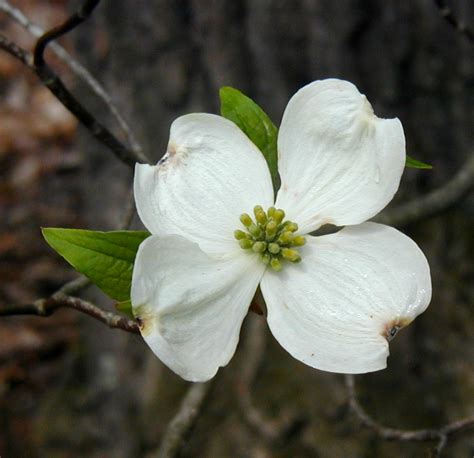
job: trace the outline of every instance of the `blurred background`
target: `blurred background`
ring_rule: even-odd
[[[334,77],[351,80],[367,95],[379,117],[399,117],[404,125],[409,155],[434,165],[431,171],[407,169],[392,207],[444,185],[473,153],[474,85],[472,44],[445,21],[432,0],[134,0],[103,0],[89,21],[59,41],[105,85],[149,155],[157,161],[165,150],[170,122],[179,115],[194,111],[219,112],[218,89],[226,84],[240,89],[257,101],[278,125],[288,99],[299,87],[315,79]],[[188,385],[160,363],[137,336],[112,329],[72,310],[60,310],[50,317],[0,317],[0,457],[152,457],[168,422],[175,412]],[[117,227],[128,207],[133,172],[82,128],[26,68],[2,51],[0,60],[0,304],[25,303],[48,295],[76,275],[42,240],[40,226],[51,226],[111,230]],[[430,308],[392,342],[388,370],[355,378],[362,403],[380,423],[401,428],[435,427],[474,413],[474,324],[473,245],[474,203],[472,194],[446,213],[400,229],[417,241],[429,259],[433,282],[433,298]],[[269,441],[242,416],[239,381],[252,354],[242,344],[229,366],[219,372],[196,423],[181,452],[182,457],[427,457],[430,443],[385,442],[360,426],[349,410],[343,376],[316,371],[291,358],[259,324],[263,319],[253,314],[244,325],[243,341],[251,324],[264,331],[258,343],[263,352],[252,390],[253,402],[269,425],[288,415],[298,417],[297,426],[276,441]],[[31,20],[47,29],[62,22],[81,2],[57,0],[12,0]],[[113,129],[117,128],[104,106],[49,50],[48,59],[79,98]],[[473,457],[474,437],[472,430],[451,440],[444,452],[445,457]],[[1,32],[30,50],[35,40],[0,11]],[[474,1],[460,0],[449,2],[458,19],[474,27]],[[108,308],[113,303],[91,287],[83,295]],[[136,217],[132,227],[141,227]]]

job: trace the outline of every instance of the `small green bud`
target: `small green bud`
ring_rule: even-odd
[[[280,251],[280,245],[276,243],[269,243],[268,246],[268,251],[273,254],[278,254]]]
[[[275,271],[277,272],[282,270],[282,265],[279,259],[277,258],[272,258],[270,264],[271,268]]]
[[[254,252],[261,253],[263,253],[266,249],[267,245],[266,242],[258,241],[256,242],[255,242],[252,248]]]
[[[253,222],[248,228],[249,233],[256,238],[258,238],[263,235],[263,233],[261,229],[256,225]]]
[[[297,246],[301,246],[305,245],[306,241],[306,238],[304,236],[298,235],[300,236],[296,236],[293,240],[293,244]]]
[[[285,230],[293,232],[296,232],[298,229],[298,225],[296,223],[289,221],[291,222],[287,222],[284,224]]]
[[[293,233],[289,231],[284,231],[279,237],[279,242],[284,244],[288,244],[292,242],[294,238]]]
[[[240,215],[240,220],[244,226],[248,227],[252,224],[252,220],[250,216],[246,213],[244,213]]]
[[[239,243],[240,247],[244,249],[248,249],[252,248],[252,247],[255,242],[249,239],[242,239],[238,241],[240,242]]]
[[[265,212],[263,211],[258,211],[260,212],[256,212],[255,217],[258,223],[263,226],[267,223],[267,216]]]
[[[240,230],[236,230],[235,229],[234,234],[235,239],[240,240],[247,238],[247,234],[244,232]]]
[[[275,207],[270,207],[267,211],[268,218],[272,218],[276,209]]]
[[[280,224],[285,216],[285,212],[283,210],[279,209],[278,209],[274,211],[272,218],[279,224]]]
[[[267,253],[263,253],[261,256],[262,262],[266,265],[268,265],[270,263],[271,259],[271,255]]]
[[[274,236],[275,236],[277,231],[278,225],[275,221],[271,220],[272,221],[269,221],[266,227],[266,235],[267,241],[268,241],[272,240]]]
[[[298,251],[292,249],[286,248],[281,249],[281,254],[283,257],[285,259],[292,262],[298,262],[302,259],[301,258],[299,254]]]

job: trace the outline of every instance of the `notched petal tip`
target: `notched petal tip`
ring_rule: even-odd
[[[381,333],[382,336],[389,342],[394,339],[399,332],[400,331],[407,326],[413,321],[413,318],[405,317],[399,317],[385,324]]]
[[[353,84],[346,81],[331,79],[311,83],[298,91],[288,104],[283,117],[278,138],[279,168],[282,184],[275,204],[289,210],[288,218],[298,221],[301,231],[310,232],[319,228],[325,219],[330,218],[335,225],[343,226],[359,224],[371,218],[387,205],[397,190],[404,167],[406,153],[403,129],[399,120],[380,118],[375,114],[372,106],[365,95],[361,94]]]

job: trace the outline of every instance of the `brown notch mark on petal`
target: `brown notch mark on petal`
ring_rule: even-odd
[[[173,158],[177,153],[178,152],[178,148],[176,144],[172,142],[171,141],[168,145],[167,150],[167,156],[168,154],[169,158]]]
[[[172,166],[177,166],[181,164],[186,152],[184,148],[180,147],[174,142],[170,142],[168,145],[166,154],[162,158],[158,163],[161,171],[165,170]]]
[[[407,317],[400,317],[393,320],[386,324],[381,334],[390,342],[397,335],[400,330],[409,325],[412,321],[412,319]]]
[[[156,323],[156,316],[151,311],[149,307],[145,304],[138,306],[135,318],[139,326],[142,336],[145,337],[151,334],[155,327]]]

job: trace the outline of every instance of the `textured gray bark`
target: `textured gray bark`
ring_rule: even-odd
[[[431,0],[396,1],[356,0],[319,1],[313,0],[178,0],[105,0],[90,22],[77,31],[77,54],[87,57],[93,71],[105,82],[135,129],[146,150],[156,161],[165,150],[170,122],[179,115],[194,111],[218,112],[218,88],[227,84],[241,89],[255,99],[278,124],[288,98],[302,85],[318,78],[335,77],[351,80],[366,94],[379,116],[399,117],[404,124],[409,154],[435,165],[432,172],[407,170],[396,200],[400,202],[437,187],[447,180],[472,150],[473,88],[472,46],[443,21]],[[437,426],[473,412],[474,407],[472,318],[473,289],[468,280],[472,274],[473,197],[454,211],[406,230],[426,251],[433,271],[434,297],[430,309],[394,341],[388,370],[360,377],[361,399],[375,417],[387,424],[403,428]],[[56,407],[43,406],[39,419],[51,426],[39,428],[44,456],[77,456],[102,457],[141,456],[156,447],[166,425],[179,403],[185,384],[167,370],[152,355],[139,338],[111,330],[84,317],[82,347],[77,355],[72,375],[57,396]],[[246,355],[239,354],[220,375],[206,408],[181,453],[188,457],[300,456],[317,457],[422,456],[428,445],[384,443],[358,427],[346,410],[343,377],[313,370],[292,359],[269,337],[266,359],[257,379],[254,396],[257,405],[270,419],[289,409],[298,411],[308,420],[302,434],[290,437],[276,447],[270,447],[238,417],[234,380]],[[118,221],[131,181],[130,171],[84,133],[81,143],[85,164],[82,171],[83,202],[78,210],[88,228],[111,229]],[[474,438],[468,434],[446,449],[446,456],[472,456]],[[457,2],[457,13],[467,22],[472,16],[474,5],[466,0]]]

